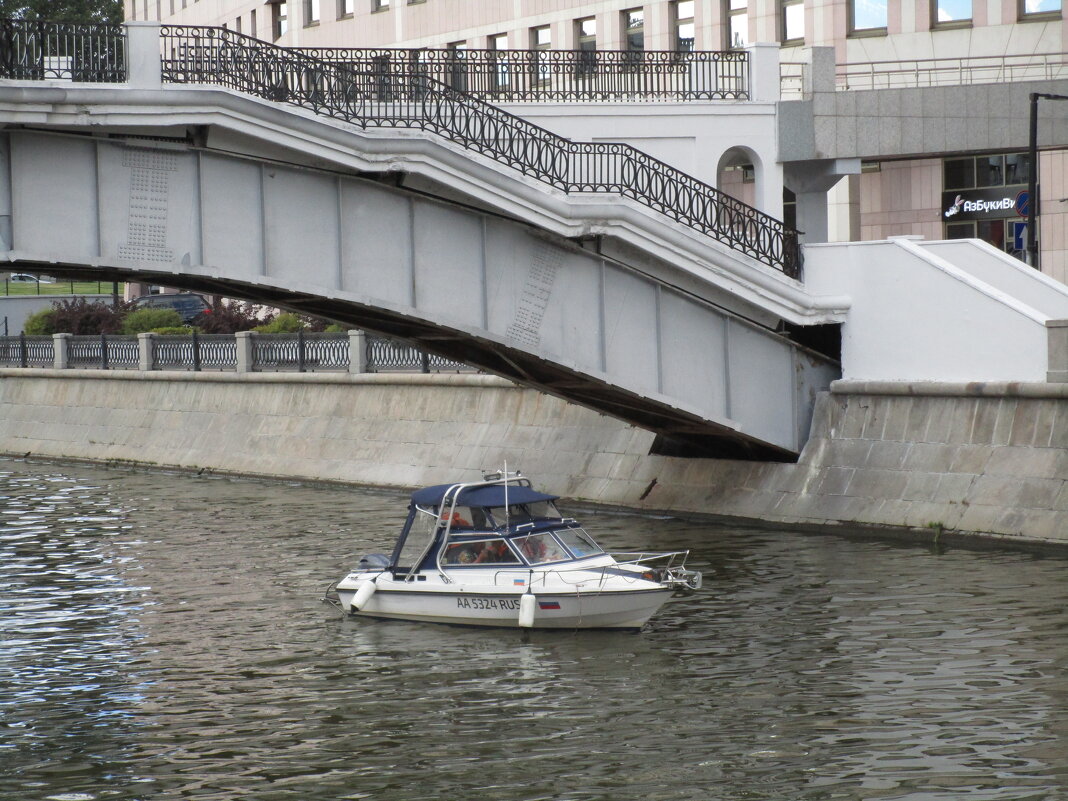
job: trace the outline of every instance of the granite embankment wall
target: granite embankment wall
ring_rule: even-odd
[[[0,373],[0,451],[7,454],[126,463],[391,486],[411,486],[474,478],[484,469],[520,468],[542,487],[572,499],[635,508],[757,520],[785,525],[876,525],[934,538],[941,530],[1030,543],[1068,544],[1068,384],[930,385],[839,383],[818,401],[811,437],[797,465],[649,456],[654,435],[494,377],[471,375],[234,374],[2,369]]]

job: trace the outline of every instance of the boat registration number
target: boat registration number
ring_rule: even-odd
[[[519,599],[498,599],[474,597],[457,597],[457,608],[480,610],[518,610],[520,605]]]

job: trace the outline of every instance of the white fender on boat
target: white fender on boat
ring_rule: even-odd
[[[373,579],[366,581],[360,586],[352,600],[351,606],[358,611],[362,609],[375,592],[378,587]]]
[[[536,598],[534,594],[527,592],[521,596],[519,611],[518,624],[520,627],[529,628],[533,628],[536,605]]]

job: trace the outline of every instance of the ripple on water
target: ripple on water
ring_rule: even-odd
[[[0,473],[0,777],[0,799],[73,801],[104,799],[518,799],[961,799],[1068,798],[1062,765],[1068,726],[1064,561],[1020,555],[955,551],[935,556],[924,549],[601,513],[582,515],[603,543],[617,549],[687,548],[708,577],[701,594],[670,603],[640,635],[599,632],[518,634],[339,618],[317,598],[365,552],[390,549],[404,497],[388,492],[4,462]]]

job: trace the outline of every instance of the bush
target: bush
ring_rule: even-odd
[[[78,335],[114,334],[121,332],[123,318],[131,310],[131,304],[127,303],[116,306],[102,302],[89,303],[83,296],[66,301],[58,301],[53,304],[52,315],[52,333],[68,333]]]
[[[231,334],[241,331],[248,331],[257,326],[269,323],[274,319],[276,312],[264,310],[263,308],[247,302],[233,302],[225,304],[221,303],[214,305],[212,311],[198,316],[197,320],[198,326],[204,333],[215,334]]]
[[[54,308],[46,308],[33,313],[26,318],[23,331],[27,335],[50,335],[55,333],[53,317]]]
[[[128,313],[122,320],[122,334],[133,335],[153,331],[160,328],[168,328],[181,327],[182,323],[180,314],[175,309],[157,308],[141,308]]]
[[[306,326],[300,315],[290,312],[277,315],[271,322],[266,324],[257,326],[253,330],[259,333],[267,333],[271,334],[284,333],[295,333],[302,330],[306,330]]]
[[[153,329],[152,329],[151,333],[162,335],[178,335],[191,336],[195,331],[199,333],[200,328],[185,326],[167,326]]]

